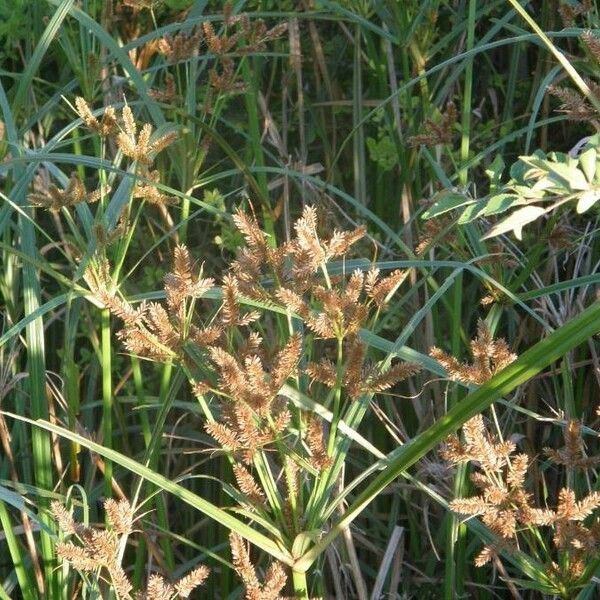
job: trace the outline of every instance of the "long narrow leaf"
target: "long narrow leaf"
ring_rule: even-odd
[[[41,419],[37,420],[29,419],[12,413],[1,411],[5,416],[26,422],[37,428],[54,433],[64,438],[77,443],[91,451],[100,455],[127,469],[173,495],[232,531],[236,532],[275,558],[290,566],[293,562],[289,553],[264,535],[232,516],[226,511],[134,460],[114,450],[106,448],[80,435]]]

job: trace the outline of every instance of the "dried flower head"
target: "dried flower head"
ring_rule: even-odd
[[[279,594],[285,585],[287,580],[284,569],[280,563],[275,562],[270,565],[265,574],[264,581],[261,583],[257,575],[256,570],[250,558],[249,552],[243,539],[237,534],[232,532],[229,537],[234,568],[236,572],[242,581],[245,587],[245,600],[279,600]]]
[[[44,208],[48,209],[53,212],[57,212],[64,208],[78,205],[84,202],[91,203],[97,202],[103,195],[110,192],[110,188],[106,187],[90,192],[87,191],[83,182],[77,173],[73,172],[66,188],[62,190],[52,183],[49,184],[45,192],[35,192],[28,195],[28,199],[35,205]]]
[[[197,55],[202,39],[202,30],[200,26],[196,25],[189,33],[181,32],[174,36],[168,34],[159,40],[158,45],[159,52],[165,56],[170,64],[173,64],[190,58]]]
[[[176,86],[175,79],[173,75],[168,72],[165,77],[165,85],[164,89],[153,89],[149,90],[148,94],[159,102],[172,103],[178,98],[176,90]]]
[[[179,580],[174,586],[176,591],[180,598],[188,598],[193,590],[202,585],[208,577],[210,570],[204,566],[200,566],[191,571],[190,573]]]
[[[210,278],[204,279],[193,273],[191,258],[186,247],[181,245],[175,248],[173,271],[165,276],[165,289],[167,301],[167,309],[157,303],[142,303],[136,310],[126,301],[119,298],[112,290],[112,285],[107,270],[97,271],[89,267],[84,276],[92,292],[112,313],[123,320],[125,327],[116,334],[124,343],[125,347],[134,354],[159,361],[176,359],[181,356],[182,347],[191,336],[199,340],[204,335],[207,340],[214,340],[211,329],[205,330],[190,327],[187,321],[188,301],[198,299],[214,286],[214,281]]]
[[[173,196],[168,195],[159,190],[156,184],[160,184],[160,174],[158,170],[150,171],[141,175],[148,181],[140,183],[136,183],[132,193],[133,198],[141,198],[150,204],[161,205],[173,205],[178,202],[178,198]]]
[[[489,380],[496,373],[515,360],[517,356],[511,352],[505,340],[501,339],[496,340],[492,338],[488,328],[483,320],[478,320],[478,326],[477,335],[470,345],[473,363],[461,363],[456,359],[437,347],[431,348],[429,355],[439,362],[446,370],[450,379],[469,384],[481,384]]]
[[[152,131],[152,126],[147,123],[143,125],[138,136],[136,123],[132,112],[129,106],[125,106],[122,111],[123,130],[117,136],[117,144],[124,155],[147,166],[151,165],[153,161],[152,155],[157,154],[173,142],[178,137],[175,132],[170,133],[151,141]]]
[[[583,0],[580,2],[571,2],[568,0],[560,0],[560,3],[558,7],[558,12],[565,27],[575,27],[577,17],[590,13],[593,9],[593,4],[592,0]]]
[[[112,527],[113,531],[120,535],[127,535],[131,533],[133,521],[133,511],[128,501],[124,499],[117,501],[111,498],[104,501],[104,507],[109,521]]]
[[[116,112],[114,108],[108,105],[104,110],[102,117],[100,121],[94,116],[88,104],[84,98],[80,97],[76,97],[75,102],[78,114],[87,127],[95,131],[100,135],[104,137],[111,135],[117,130],[117,121]]]
[[[599,118],[593,106],[589,103],[587,99],[578,92],[570,88],[551,85],[547,87],[549,93],[560,101],[559,111],[564,113],[571,121],[583,121],[587,122]],[[595,96],[599,97],[600,86],[591,81],[586,81],[591,88]]]
[[[115,591],[117,598],[129,598],[133,587],[119,560],[120,536],[128,535],[132,532],[133,512],[129,503],[125,498],[120,500],[108,499],[103,503],[111,528],[103,530],[93,527],[87,527],[75,522],[63,505],[56,501],[52,502],[52,511],[61,528],[65,533],[76,536],[76,543],[71,542],[65,543],[60,542],[56,544],[56,551],[59,558],[71,564],[73,568],[86,573],[94,573],[110,584],[111,589]],[[159,574],[151,574],[144,592],[139,591],[134,594],[136,598],[147,600],[174,600],[175,597],[188,598],[193,590],[204,582],[210,572],[208,568],[199,566],[174,584],[168,582]]]
[[[209,71],[209,82],[212,88],[217,91],[224,94],[241,93],[246,90],[246,84],[242,81],[238,81],[235,70],[235,63],[229,56],[223,56],[218,65],[213,66]]]
[[[328,454],[324,443],[323,426],[322,420],[312,413],[307,419],[306,439],[306,443],[310,451],[310,462],[315,469],[319,471],[329,468],[332,464],[332,459]]]
[[[77,536],[78,543],[57,543],[56,548],[58,557],[72,565],[75,569],[85,572],[95,572],[104,570],[113,588],[117,593],[119,597],[127,597],[132,588],[131,583],[118,561],[119,535],[130,532],[132,516],[129,504],[126,500],[122,500],[117,503],[113,500],[106,500],[105,507],[113,525],[110,530],[102,530],[90,527],[86,527],[74,522],[66,510],[57,503],[53,503],[52,510],[61,528],[67,533]]]
[[[266,499],[265,494],[252,475],[242,464],[236,463],[233,467],[234,475],[239,489],[247,498],[251,506],[262,505]]]
[[[426,145],[431,146],[441,144],[447,144],[451,143],[453,136],[453,132],[457,119],[457,110],[455,105],[451,100],[446,105],[445,111],[439,124],[429,118],[424,121],[424,132],[420,134],[409,137],[408,142],[411,146]]]
[[[552,561],[545,545],[543,551],[548,557],[548,572],[553,585],[568,596],[586,582],[579,579],[592,556],[596,555],[600,539],[600,522],[597,518],[586,524],[600,505],[600,493],[594,491],[578,501],[572,488],[564,488],[560,491],[556,509],[538,508],[533,505],[533,497],[526,489],[526,475],[531,460],[524,454],[513,455],[514,444],[496,442],[485,428],[480,414],[466,423],[463,428],[464,442],[452,435],[441,455],[455,464],[470,461],[479,467],[471,476],[471,481],[480,493],[472,497],[455,499],[449,504],[453,511],[466,515],[479,515],[484,523],[499,537],[496,541],[485,546],[476,559],[475,564],[480,567],[493,559],[497,559],[500,551],[509,551],[520,546],[519,537],[533,528],[550,527],[553,534],[554,547],[562,558],[559,562]],[[566,447],[554,456],[563,463],[579,461],[581,449],[578,427],[573,425],[567,433]]]
[[[215,31],[214,27],[211,22],[207,21],[203,23],[203,28],[206,44],[210,52],[218,56],[221,56],[228,53],[237,44],[243,33],[240,31],[230,35],[225,34],[222,36],[218,36]]]
[[[582,470],[586,470],[600,464],[600,457],[594,456],[590,457],[586,456],[584,449],[584,444],[581,429],[581,422],[574,420],[570,420],[567,425],[564,431],[565,446],[557,450],[552,448],[544,448],[544,452],[552,463]]]
[[[152,574],[148,579],[147,587],[145,597],[146,595],[147,600],[171,600],[175,593],[175,588],[160,575],[158,574]]]
[[[600,63],[600,40],[595,36],[593,32],[588,30],[581,35],[581,39],[584,45],[590,54],[599,65]]]
[[[51,511],[61,531],[67,535],[75,534],[79,527],[73,518],[71,514],[62,503],[57,500],[53,500],[51,503]]]
[[[456,464],[472,461],[477,461],[485,471],[499,472],[507,466],[509,456],[515,449],[514,442],[498,442],[487,430],[481,415],[476,415],[463,425],[464,442],[460,442],[457,436],[451,436],[446,440],[446,444],[440,453],[444,459]]]

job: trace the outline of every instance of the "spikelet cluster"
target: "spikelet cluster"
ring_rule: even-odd
[[[75,101],[77,111],[86,126],[104,137],[115,135],[115,140],[124,155],[138,162],[147,167],[151,165],[153,161],[152,156],[157,154],[163,150],[177,138],[176,134],[172,133],[152,139],[152,126],[148,123],[143,124],[138,134],[138,126],[130,106],[123,106],[120,119],[112,106],[106,107],[100,121],[94,116],[90,107],[84,98],[78,96]]]
[[[100,121],[94,115],[90,107],[83,97],[76,97],[75,102],[78,114],[88,128],[105,137],[109,136],[116,132],[118,128],[117,115],[115,109],[110,105],[104,108]]]
[[[505,340],[501,339],[494,340],[491,335],[487,326],[483,320],[478,320],[477,335],[472,341],[470,347],[473,363],[461,362],[437,347],[430,348],[430,356],[439,362],[446,370],[450,379],[463,383],[479,385],[486,382],[497,372],[516,360],[517,356],[511,352]]]
[[[164,89],[160,89],[154,88],[148,91],[148,94],[155,99],[160,102],[167,103],[173,103],[178,97],[176,90],[176,86],[175,79],[173,75],[168,72],[165,77],[165,84]]]
[[[181,32],[174,36],[167,34],[158,41],[158,51],[165,56],[169,63],[173,64],[188,59],[193,56],[197,55],[202,39],[202,28],[196,25],[189,33]]]
[[[156,302],[142,303],[136,308],[120,297],[113,291],[107,263],[102,261],[95,267],[89,265],[84,275],[88,286],[97,299],[125,324],[118,334],[128,351],[136,355],[157,361],[171,360],[181,356],[183,346],[189,338],[212,339],[221,332],[197,328],[189,324],[188,306],[195,300],[201,297],[214,286],[214,280],[210,278],[202,278],[200,274],[195,274],[189,252],[185,246],[181,245],[175,248],[173,270],[165,276],[166,307]]]
[[[309,379],[309,389],[331,388],[339,398],[339,411],[351,408],[351,402],[388,390],[420,369],[402,362],[377,364],[368,359],[367,347],[360,339],[360,329],[369,325],[369,318],[384,308],[407,275],[399,270],[382,276],[378,269],[356,270],[346,275],[330,274],[329,262],[343,259],[366,233],[363,227],[350,231],[335,231],[328,237],[319,236],[317,211],[307,206],[294,226],[294,237],[284,244],[274,248],[254,217],[238,210],[232,219],[246,241],[222,278],[212,313],[202,320],[194,306],[216,283],[197,274],[189,251],[183,246],[175,247],[172,271],[164,278],[165,303],[151,302],[134,307],[113,290],[107,264],[99,262],[86,272],[86,280],[95,297],[124,323],[118,335],[128,351],[153,360],[182,361],[193,374],[192,389],[202,404],[211,406],[204,427],[218,450],[231,458],[236,499],[245,512],[273,522],[292,539],[302,528],[303,515],[295,503],[302,487],[332,467],[337,430],[311,411],[301,411],[289,401],[286,385],[300,377]],[[259,584],[250,570],[242,568],[246,560],[238,539],[235,543],[238,566],[246,574],[247,598],[277,598],[284,581],[276,565],[269,571],[266,583]],[[270,316],[248,304],[271,306],[293,318],[294,328],[286,339],[273,344],[269,336]],[[305,339],[299,330],[312,335],[316,361],[305,361]],[[276,489],[265,487],[265,463],[274,476]],[[326,357],[337,350],[336,363]]]
[[[142,173],[144,179],[135,184],[132,194],[133,198],[139,198],[144,200],[150,204],[161,205],[173,205],[178,202],[178,198],[163,193],[157,186],[160,182],[160,174],[158,170],[146,171]]]
[[[106,186],[101,190],[100,189],[90,192],[87,191],[83,182],[78,174],[73,171],[66,188],[61,190],[54,184],[50,183],[43,192],[33,192],[28,195],[28,199],[33,205],[48,209],[53,212],[58,212],[64,207],[72,207],[85,202],[90,203],[95,203],[105,194],[110,193],[110,188]]]
[[[558,12],[565,27],[576,27],[576,21],[579,16],[589,14],[593,9],[593,0],[585,0],[570,2],[567,0],[560,0],[558,8]]]
[[[555,551],[563,558],[557,561],[545,549],[548,571],[557,590],[576,590],[585,583],[579,579],[583,575],[585,567],[597,552],[600,541],[600,521],[594,512],[600,505],[600,493],[594,491],[577,500],[575,492],[566,486],[559,493],[555,508],[539,508],[534,505],[533,496],[526,489],[528,469],[531,463],[529,456],[516,452],[515,443],[498,441],[487,431],[482,416],[478,415],[463,425],[463,441],[456,436],[449,437],[441,453],[444,458],[454,464],[470,462],[478,467],[470,476],[478,495],[452,500],[449,505],[454,512],[469,516],[480,516],[482,520],[497,536],[496,542],[485,546],[475,559],[475,564],[480,566],[497,557],[501,551],[510,552],[522,544],[521,539],[531,528],[550,527]],[[559,464],[569,464],[582,467],[591,465],[582,456],[579,427],[572,422],[567,427],[565,448],[558,451],[545,450],[547,454]]]
[[[77,113],[87,127],[102,137],[112,138],[123,154],[137,163],[141,183],[136,181],[132,197],[141,198],[153,204],[167,205],[175,203],[175,199],[163,193],[158,189],[159,179],[159,171],[150,169],[156,155],[173,142],[178,135],[174,132],[152,139],[152,126],[147,123],[142,125],[138,134],[138,126],[130,107],[126,106],[122,109],[120,118],[113,107],[107,106],[99,120],[83,97],[76,97],[75,102]],[[49,183],[41,190],[29,194],[28,198],[31,203],[57,213],[63,208],[73,207],[85,202],[89,204],[94,203],[111,192],[110,187],[105,185],[94,191],[88,192],[81,178],[77,173],[73,173],[66,188],[60,189],[55,184]]]
[[[205,21],[189,31],[182,31],[175,35],[166,34],[156,43],[156,48],[171,65],[196,57],[202,49],[213,56],[214,62],[208,72],[209,90],[204,102],[205,109],[210,111],[214,93],[229,94],[244,92],[245,84],[236,76],[237,64],[236,60],[239,56],[265,50],[267,43],[282,35],[287,28],[287,22],[283,22],[271,28],[267,27],[263,19],[252,19],[246,14],[234,14],[232,1],[223,3],[222,16],[223,28],[219,34],[212,21]],[[151,46],[152,41],[145,46]]]
[[[600,457],[596,456],[586,456],[585,451],[580,422],[575,420],[570,420],[567,424],[564,430],[564,437],[565,443],[564,447],[557,449],[546,447],[544,453],[552,463],[574,469],[586,470],[596,466],[600,463]]]
[[[422,256],[429,250],[444,230],[448,230],[444,240],[445,244],[454,243],[455,239],[451,229],[449,227],[453,218],[448,214],[442,214],[435,218],[429,219],[423,223],[419,233],[419,238],[415,250],[416,256]]]
[[[112,500],[105,502],[105,509],[113,528],[104,530],[91,527],[86,527],[76,522],[64,506],[59,501],[53,501],[51,505],[52,512],[63,533],[75,538],[74,542],[60,542],[56,544],[56,550],[58,557],[72,565],[77,570],[90,573],[97,573],[104,572],[108,575],[107,579],[117,594],[119,598],[128,598],[132,589],[132,585],[118,560],[119,536],[131,532],[133,517],[129,504],[125,499],[118,502]]]
[[[446,105],[445,111],[442,115],[441,122],[437,123],[433,120],[429,118],[424,121],[424,129],[422,133],[409,137],[407,142],[412,146],[424,145],[431,146],[442,144],[448,144],[452,142],[454,129],[457,119],[457,110],[455,104],[450,100]]]
[[[209,574],[209,569],[204,566],[198,567],[174,583],[170,583],[160,575],[154,574],[150,576],[145,589],[132,593],[133,587],[129,578],[119,561],[119,549],[121,537],[132,533],[134,517],[130,504],[125,498],[120,500],[108,499],[103,503],[110,528],[87,527],[77,522],[63,504],[57,501],[52,502],[51,511],[63,535],[71,537],[72,541],[56,543],[57,556],[75,569],[87,574],[92,574],[107,581],[119,600],[135,598],[141,600],[174,600],[178,598],[188,598],[194,589],[203,584]]]
[[[153,161],[153,156],[162,151],[176,139],[177,133],[171,133],[152,140],[152,126],[148,123],[143,124],[138,134],[138,127],[132,111],[129,106],[125,106],[122,111],[122,130],[117,134],[116,141],[118,146],[124,155],[141,164],[147,167],[151,165]]]
[[[569,120],[595,123],[597,129],[598,113],[587,97],[583,96],[579,91],[569,87],[554,85],[550,85],[547,89],[550,94],[558,99],[560,103],[558,110],[566,115]],[[600,40],[590,31],[586,31],[581,36],[581,41],[588,55],[596,65],[600,64]],[[577,16],[581,14],[585,14],[588,10],[585,5],[592,4],[586,1],[580,4],[569,5],[565,3],[559,7],[559,11],[565,23],[571,23],[567,27],[573,27]],[[584,78],[585,83],[594,97],[600,100],[600,84],[588,78]]]
[[[312,379],[330,388],[339,383],[345,390],[350,398],[354,400],[359,399],[362,395],[379,393],[389,389],[401,381],[419,372],[420,367],[414,364],[399,362],[384,370],[366,360],[366,346],[358,337],[352,337],[345,344],[347,358],[340,374],[334,362],[327,358],[322,358],[319,362],[308,362],[304,370]]]
[[[233,565],[237,574],[244,584],[245,590],[245,600],[282,600],[280,594],[286,583],[287,579],[283,566],[278,562],[273,562],[268,568],[261,583],[257,574],[256,569],[251,560],[249,551],[242,537],[235,533],[231,533],[229,537]]]
[[[558,110],[566,115],[569,120],[588,122],[598,118],[597,112],[587,99],[578,92],[571,88],[552,85],[548,87],[548,92],[559,100],[560,104]],[[585,81],[595,97],[600,97],[600,85],[593,81],[586,78]]]

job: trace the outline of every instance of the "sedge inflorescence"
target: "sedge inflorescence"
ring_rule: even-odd
[[[106,582],[116,594],[119,600],[172,600],[189,598],[194,589],[202,585],[210,573],[206,566],[198,566],[174,583],[168,582],[162,575],[155,573],[149,576],[145,589],[134,591],[130,578],[122,566],[120,560],[120,546],[122,538],[132,533],[134,520],[133,511],[128,501],[124,498],[120,500],[108,499],[103,502],[109,526],[104,529],[93,526],[86,526],[76,521],[69,510],[60,501],[53,501],[51,507],[53,515],[61,531],[70,540],[58,542],[56,548],[58,557],[80,572],[90,575],[95,575]]]
[[[271,522],[281,531],[282,539],[293,540],[314,515],[298,498],[313,491],[318,481],[326,481],[335,460],[340,431],[336,424],[356,402],[362,402],[418,372],[418,366],[400,362],[373,362],[360,333],[382,309],[407,276],[402,270],[383,275],[377,268],[359,269],[346,273],[343,266],[353,246],[366,235],[363,226],[351,231],[336,231],[327,239],[318,234],[318,213],[313,207],[306,207],[294,226],[294,238],[276,247],[260,228],[256,218],[238,209],[232,219],[246,241],[218,286],[196,266],[187,247],[180,245],[174,249],[172,270],[164,277],[165,303],[147,302],[134,306],[115,290],[106,261],[90,265],[84,276],[94,297],[124,323],[118,335],[129,352],[151,360],[178,362],[184,369],[206,416],[204,427],[218,450],[230,460],[235,491],[231,492],[244,512]],[[332,424],[325,423],[322,415],[294,403],[290,390],[300,387],[307,394],[318,393],[332,413]],[[250,587],[248,598],[276,598],[281,580],[274,566],[266,583],[259,586],[245,570]],[[232,543],[239,569],[244,561],[241,542],[234,537]],[[273,315],[279,315],[286,332],[282,337],[274,334]],[[335,260],[342,270],[331,268]]]
[[[456,513],[470,517],[479,517],[495,536],[495,541],[485,544],[474,560],[479,567],[491,561],[499,562],[502,553],[513,553],[520,550],[531,551],[541,539],[539,534],[540,528],[550,528],[553,548],[543,546],[535,551],[546,562],[545,589],[565,597],[584,586],[589,578],[585,570],[596,555],[600,544],[600,519],[596,511],[600,506],[600,493],[591,489],[581,495],[567,485],[560,489],[552,507],[552,499],[543,508],[537,505],[533,493],[528,489],[530,472],[534,460],[524,452],[518,452],[515,441],[501,439],[500,434],[491,433],[482,415],[476,415],[462,426],[462,439],[455,435],[449,436],[440,452],[443,459],[455,465],[470,463],[474,468],[469,478],[477,492],[473,496],[457,498],[450,502],[450,508]],[[450,379],[467,384],[483,384],[517,358],[502,339],[494,340],[484,322],[479,321],[477,337],[470,343],[474,363],[463,363],[440,349],[434,347],[429,353],[446,368]],[[564,446],[558,449],[544,448],[544,453],[550,463],[567,469],[585,471],[597,465],[600,458],[586,455],[582,435],[581,423],[570,419],[564,426]]]

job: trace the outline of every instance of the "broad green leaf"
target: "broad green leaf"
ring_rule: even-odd
[[[473,198],[469,198],[463,194],[448,190],[444,190],[433,196],[433,205],[423,213],[422,218],[425,219],[429,219],[447,212],[453,209],[470,204],[474,202]]]
[[[522,229],[524,225],[534,221],[546,213],[548,210],[538,206],[526,206],[516,211],[496,225],[490,229],[490,231],[484,235],[482,239],[488,239],[512,230],[515,236],[518,240],[522,240]]]
[[[556,179],[551,176],[551,174],[542,177],[530,188],[535,191],[552,192],[560,194],[568,193],[568,188],[566,188],[561,184],[557,185]]]
[[[572,190],[586,190],[589,188],[589,184],[583,173],[576,167],[558,163],[551,164],[551,169],[549,175],[551,177],[560,183],[564,183]]]
[[[536,190],[529,186],[518,184],[509,186],[509,189],[511,189],[517,194],[523,198],[528,199],[534,200],[543,198],[545,194],[544,190]]]
[[[596,149],[592,147],[586,150],[580,155],[579,160],[580,165],[583,172],[588,182],[591,183],[593,182],[596,174],[597,162],[597,154]]]
[[[593,189],[580,194],[576,209],[577,213],[581,214],[585,212],[595,204],[600,198],[600,189]]]
[[[489,166],[485,172],[487,176],[490,181],[490,191],[493,192],[498,189],[501,183],[501,178],[506,165],[501,155],[497,155]]]
[[[481,216],[486,215],[486,206],[488,201],[485,199],[478,201],[475,203],[466,207],[463,211],[458,221],[459,224],[465,224],[470,222]]]
[[[485,205],[485,208],[483,214],[487,216],[504,212],[512,207],[523,203],[518,195],[507,193],[499,193],[489,198]]]

